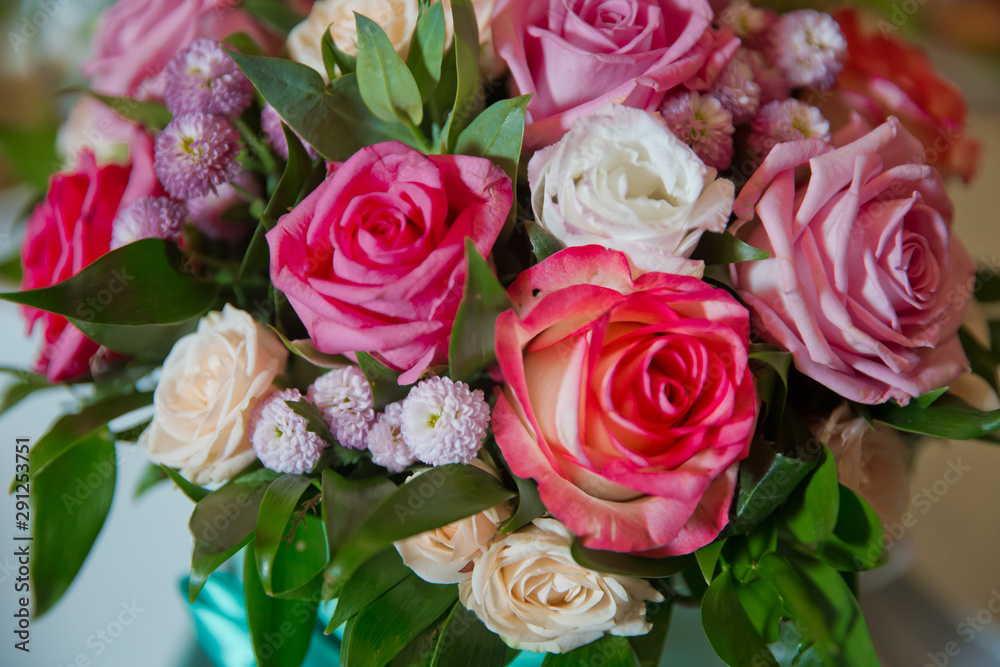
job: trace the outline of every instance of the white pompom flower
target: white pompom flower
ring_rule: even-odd
[[[342,446],[357,449],[365,449],[368,432],[375,415],[371,388],[362,371],[356,366],[346,366],[331,370],[316,380],[308,389],[307,397],[322,411],[326,423]]]
[[[302,394],[296,389],[286,389],[273,393],[259,404],[252,415],[249,425],[250,438],[255,453],[265,467],[280,473],[303,474],[312,469],[320,459],[322,452],[328,445],[321,437],[307,429],[307,420],[293,411],[285,401],[302,401]]]
[[[467,384],[454,381],[446,377],[434,377],[422,381],[413,388],[403,402],[400,428],[403,439],[413,455],[425,463],[436,466],[454,463],[467,463],[474,459],[480,448],[490,417],[490,411],[481,390],[471,390]]]
[[[401,420],[403,409],[401,401],[386,406],[384,413],[378,415],[368,434],[368,449],[372,456],[373,462],[394,473],[401,472],[414,463],[416,459],[404,441],[401,432]]]

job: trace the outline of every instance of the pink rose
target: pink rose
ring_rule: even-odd
[[[271,256],[271,275],[274,286],[285,294],[303,322],[318,350],[328,353],[369,352],[394,369],[407,371],[402,382],[413,382],[427,366],[445,362],[453,320],[462,295],[466,267],[464,244],[467,237],[472,239],[480,253],[488,255],[512,204],[511,182],[501,170],[486,159],[467,156],[439,155],[426,156],[398,142],[386,142],[362,149],[337,168],[335,172],[278,223],[267,235]]]
[[[734,283],[753,312],[755,324],[765,338],[790,350],[800,371],[850,400],[871,404],[897,399],[901,403],[947,384],[969,367],[957,334],[969,302],[975,265],[958,239],[951,236],[952,206],[936,169],[913,162],[924,154],[922,145],[894,118],[837,150],[815,138],[778,144],[743,189],[733,206],[741,239],[772,254],[770,259],[734,265]],[[797,168],[808,170],[808,178],[796,185]]]
[[[507,62],[513,76],[512,87],[517,94],[534,94],[527,108],[529,122],[525,131],[525,145],[534,149],[555,142],[567,131],[576,117],[585,115],[608,101],[648,110],[655,109],[668,90],[688,80],[700,70],[714,42],[714,36],[707,33],[713,14],[706,0],[633,0],[629,3],[616,0],[498,0],[493,19],[493,37],[497,54]]]
[[[85,150],[80,153],[75,171],[53,175],[46,197],[34,210],[28,220],[22,245],[23,280],[21,290],[49,287],[72,276],[110,250],[112,224],[129,183],[130,167],[115,164],[98,167],[92,152]],[[34,369],[46,375],[51,382],[75,379],[89,372],[91,358],[100,347],[85,336],[62,316],[26,307],[22,311],[28,322],[29,333],[38,324],[42,326],[44,343]]]
[[[665,556],[690,553],[715,539],[727,522],[739,461],[747,456],[755,424],[756,398],[748,361],[749,315],[727,292],[688,276],[648,272],[633,280],[625,254],[595,246],[569,247],[523,273],[509,290],[515,308],[500,315],[496,328],[496,350],[505,385],[493,412],[492,425],[498,444],[515,475],[536,479],[544,505],[591,548]]]
[[[235,32],[245,32],[269,52],[280,48],[280,40],[262,29],[248,14],[238,7],[236,0],[118,0],[100,18],[93,41],[93,52],[90,59],[81,64],[81,68],[95,90],[110,95],[146,98],[162,98],[164,83],[159,75],[173,56],[196,38],[203,37],[219,40]]]
[[[908,130],[925,145],[924,162],[938,168],[945,176],[956,175],[968,183],[976,172],[981,146],[963,135],[967,110],[961,91],[935,70],[924,52],[904,41],[898,40],[880,30],[864,31],[857,11],[847,8],[834,14],[848,45],[848,58],[830,98],[821,109],[835,131],[849,120],[850,112],[858,113],[872,126],[882,123],[890,116],[896,116]]]

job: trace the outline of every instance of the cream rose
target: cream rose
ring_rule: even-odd
[[[471,578],[458,583],[461,602],[476,614],[485,625],[513,648],[539,652],[564,653],[598,639],[606,632],[621,636],[632,636],[648,633],[651,627],[645,617],[645,601],[661,602],[664,597],[643,579],[603,574],[581,567],[571,557],[572,533],[555,519],[536,519],[533,524],[494,543],[475,563]]]
[[[836,462],[839,482],[860,495],[875,509],[883,523],[897,523],[909,507],[909,481],[908,470],[911,454],[909,447],[903,442],[896,430],[877,422],[873,430],[862,417],[854,415],[849,406],[843,403],[812,429],[815,437],[828,446]]]
[[[689,147],[675,137],[657,114],[620,105],[605,105],[589,116],[578,119],[560,141],[535,153],[529,162],[528,175],[536,221],[568,246],[595,244],[624,252],[635,269],[701,277],[704,269],[703,262],[688,259],[704,231],[723,232],[733,209],[734,187],[730,181],[716,178],[716,170],[706,166]]]
[[[140,437],[139,444],[153,462],[180,469],[181,475],[198,484],[224,481],[253,461],[255,456],[246,432],[246,422],[254,406],[269,391],[276,376],[284,371],[289,353],[277,338],[245,312],[226,305],[222,312],[211,312],[200,321],[197,331],[178,340],[163,364],[162,374],[154,394],[154,420]]]

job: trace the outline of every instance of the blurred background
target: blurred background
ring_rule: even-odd
[[[863,606],[884,667],[984,667],[1000,663],[1000,606],[1000,445],[938,442],[922,443],[915,452],[911,486],[913,526],[897,527],[890,565],[862,578]],[[198,648],[193,624],[179,586],[190,559],[190,540],[186,525],[192,504],[174,488],[161,484],[138,500],[132,494],[146,463],[140,451],[120,445],[114,505],[94,549],[70,590],[51,612],[31,624],[31,654],[13,650],[12,615],[16,609],[13,498],[3,501],[8,510],[0,516],[0,620],[0,666],[186,667],[210,664]],[[1,1],[0,6],[0,263],[0,290],[17,289],[19,224],[44,191],[49,173],[60,165],[55,137],[76,96],[59,92],[84,82],[75,68],[87,53],[96,18],[109,0]],[[980,264],[1000,266],[1000,4],[1000,0],[869,0],[902,35],[925,46],[938,69],[961,86],[970,106],[967,135],[983,143],[983,159],[977,179],[968,186],[952,184],[958,232]],[[37,440],[73,397],[58,389],[33,396],[0,417],[0,480],[13,477],[15,437]],[[670,665],[718,665],[705,643],[697,610],[677,610],[669,641]],[[39,341],[27,338],[16,307],[0,302],[0,366],[30,367]]]

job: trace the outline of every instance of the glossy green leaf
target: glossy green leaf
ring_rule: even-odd
[[[299,14],[290,8],[288,4],[279,0],[241,0],[240,8],[279,34],[286,35],[297,25],[307,18]]]
[[[450,612],[450,610],[443,614],[433,623],[426,628],[412,640],[389,662],[387,667],[430,667],[434,654]]]
[[[913,399],[920,407],[925,408],[930,407],[939,398],[947,393],[949,388],[947,387],[943,387],[936,390],[931,391]]]
[[[316,601],[320,598],[325,568],[328,561],[329,552],[322,518],[308,511],[294,526],[294,535],[290,525],[285,540],[277,549],[272,566],[272,596],[278,598],[296,599]]]
[[[286,60],[232,53],[232,57],[265,99],[291,128],[329,161],[344,161],[362,148],[385,141],[397,140],[418,148],[419,144],[408,130],[398,123],[385,123],[371,113],[361,98],[357,76],[353,74],[343,75],[327,86],[318,72],[306,65]]]
[[[342,646],[342,663],[354,667],[384,667],[405,647],[423,631],[453,606],[458,596],[457,587],[453,585],[436,585],[424,581],[414,574],[410,574],[404,579],[358,613],[352,630]]]
[[[449,376],[457,380],[464,380],[496,362],[494,344],[496,320],[500,313],[512,308],[512,302],[486,261],[479,253],[471,239],[467,238],[465,247],[467,270],[463,298],[457,311],[449,345]]]
[[[669,598],[660,603],[647,602],[647,620],[652,624],[652,628],[647,634],[629,637],[628,640],[635,654],[639,667],[659,667],[665,647],[672,614],[673,606]]]
[[[199,502],[207,496],[211,491],[195,484],[181,476],[178,471],[162,464],[161,468],[164,473],[181,491],[188,499],[195,503]]]
[[[426,102],[431,98],[441,78],[441,70],[445,46],[446,31],[444,18],[443,3],[434,3],[421,12],[406,59],[406,64],[420,91],[422,100]]]
[[[156,464],[150,463],[146,467],[135,487],[133,494],[133,500],[138,499],[148,491],[159,484],[169,479],[160,466]]]
[[[324,63],[324,67],[327,73],[327,78],[332,81],[342,74],[346,74],[355,73],[357,68],[357,57],[344,53],[336,44],[332,37],[332,33],[328,30],[324,32],[321,44],[322,55]]]
[[[104,324],[68,317],[69,321],[91,339],[119,353],[130,355],[147,360],[163,361],[179,338],[195,331],[202,316],[208,311],[207,307],[190,318],[173,324],[125,325]]]
[[[443,133],[444,144],[448,147],[454,147],[457,143],[458,138],[478,108],[479,102],[477,96],[479,85],[479,48],[478,25],[474,9],[470,0],[452,0],[451,5],[454,34],[454,57],[456,76],[456,89],[454,105],[446,123]]]
[[[516,185],[518,165],[521,153],[525,122],[525,109],[531,96],[524,95],[496,102],[481,113],[459,134],[455,147],[455,153],[488,158],[503,169],[511,180],[512,186]]]
[[[362,609],[412,573],[410,569],[405,565],[394,547],[389,547],[362,564],[344,585],[326,630],[328,635],[358,613]]]
[[[356,353],[357,362],[369,383],[373,394],[374,407],[376,411],[382,410],[388,404],[402,400],[408,395],[410,387],[400,385],[398,379],[400,374],[377,361],[370,355],[364,352]]]
[[[328,574],[335,580],[342,580],[348,577],[366,560],[398,540],[445,525],[510,500],[515,493],[503,487],[493,475],[471,465],[450,464],[431,469],[400,486],[374,508],[361,525],[347,539],[334,557]]]
[[[963,349],[969,361],[972,372],[986,380],[995,391],[1000,392],[1000,383],[998,383],[997,367],[999,362],[990,350],[985,347],[963,326],[958,333]]]
[[[374,115],[385,122],[408,122],[415,126],[422,122],[423,110],[421,93],[413,76],[397,53],[390,39],[376,22],[356,12],[355,16],[358,43],[357,78],[361,97]]]
[[[248,545],[244,566],[244,583],[248,624],[256,662],[259,667],[291,667],[300,665],[305,658],[313,632],[318,603],[307,601],[275,599],[267,595],[259,578],[253,544]]]
[[[752,247],[728,232],[717,233],[705,232],[702,236],[697,247],[691,255],[691,259],[702,260],[707,265],[723,265],[741,262],[768,259],[770,256],[768,252]]]
[[[261,502],[258,514],[254,543],[259,577],[265,591],[270,595],[273,591],[271,583],[273,563],[279,547],[285,534],[288,522],[304,491],[313,482],[310,478],[300,475],[284,475],[273,482],[267,489]]]
[[[104,523],[112,502],[116,476],[116,455],[109,431],[105,428],[90,433],[41,470],[30,463],[32,472],[29,491],[33,542],[13,542],[18,546],[30,546],[30,566],[33,618],[40,618],[58,601],[69,587],[83,564]]]
[[[783,611],[781,600],[767,582],[759,578],[752,581],[744,582],[737,582],[736,591],[740,602],[749,618],[766,643],[770,644],[779,640],[781,629],[781,620]]]
[[[565,245],[538,223],[530,220],[527,224],[527,230],[533,253],[537,262],[540,262],[564,248]]]
[[[758,396],[766,404],[765,433],[772,434],[779,430],[787,398],[788,374],[791,367],[791,354],[785,350],[771,345],[755,344],[750,346],[749,359],[750,370],[753,374],[755,388]]]
[[[0,416],[36,392],[51,388],[55,385],[50,384],[44,375],[27,372],[23,373],[21,381],[10,384],[5,387],[0,403]]]
[[[860,496],[841,484],[839,488],[839,509],[837,521],[833,533],[821,546],[821,553],[824,561],[841,571],[848,572],[870,570],[884,564],[886,543],[880,518],[873,508]]]
[[[319,352],[311,340],[307,339],[290,340],[275,328],[268,327],[278,337],[290,352],[316,366],[323,368],[335,368],[349,365],[350,361],[342,355],[336,355]]]
[[[73,318],[73,322],[116,325],[176,324],[205,312],[215,300],[215,291],[209,286],[180,271],[182,259],[176,247],[159,239],[144,239],[112,250],[70,278],[47,288],[0,294],[2,299]],[[156,294],[157,298],[149,298],[149,294]]]
[[[504,667],[507,647],[503,640],[485,627],[474,612],[470,611],[460,604],[455,604],[445,622],[431,662],[431,667],[467,667],[473,665],[480,667]]]
[[[962,440],[980,438],[1000,430],[1000,410],[983,412],[970,406],[956,397],[944,395],[931,406],[924,408],[913,400],[904,408],[893,402],[870,406],[869,413],[872,419],[886,424],[902,431],[949,439]]]
[[[593,667],[598,664],[607,667],[634,667],[637,659],[628,641],[623,637],[606,635],[597,640],[566,653],[546,655],[542,662],[542,667]]]
[[[706,583],[710,584],[713,580],[718,561],[726,542],[726,538],[717,538],[716,540],[698,550],[694,554],[703,577],[705,578]]]
[[[837,521],[840,495],[837,477],[836,463],[833,456],[825,446],[817,465],[805,482],[797,488],[789,498],[782,516],[789,531],[803,544],[816,544],[825,540],[832,534]]]
[[[153,100],[139,100],[131,98],[107,95],[83,88],[71,88],[65,92],[82,92],[102,102],[120,117],[140,124],[154,131],[161,130],[174,118],[164,104]]]
[[[261,502],[270,482],[236,478],[208,495],[196,503],[189,521],[189,528],[194,542],[189,592],[191,602],[195,599],[211,573],[249,542],[253,535]]]
[[[363,522],[375,507],[394,492],[396,488],[392,482],[384,478],[373,478],[353,480],[345,478],[333,470],[327,469],[322,472],[323,516],[332,557]]]
[[[531,479],[523,479],[512,474],[517,488],[517,508],[513,515],[499,526],[499,534],[507,534],[515,531],[525,526],[533,520],[545,513],[546,509],[540,498],[537,483]]]
[[[769,649],[766,642],[752,622],[740,601],[737,589],[739,585],[731,570],[724,570],[711,584],[702,601],[702,622],[707,638],[719,657],[728,665],[732,667],[766,666],[777,667],[778,663]]]
[[[579,539],[575,538],[571,548],[571,553],[575,561],[581,566],[597,571],[623,576],[630,576],[646,578],[661,578],[675,575],[695,563],[691,556],[682,556],[666,558],[648,558],[617,552],[599,550],[586,548]]]

